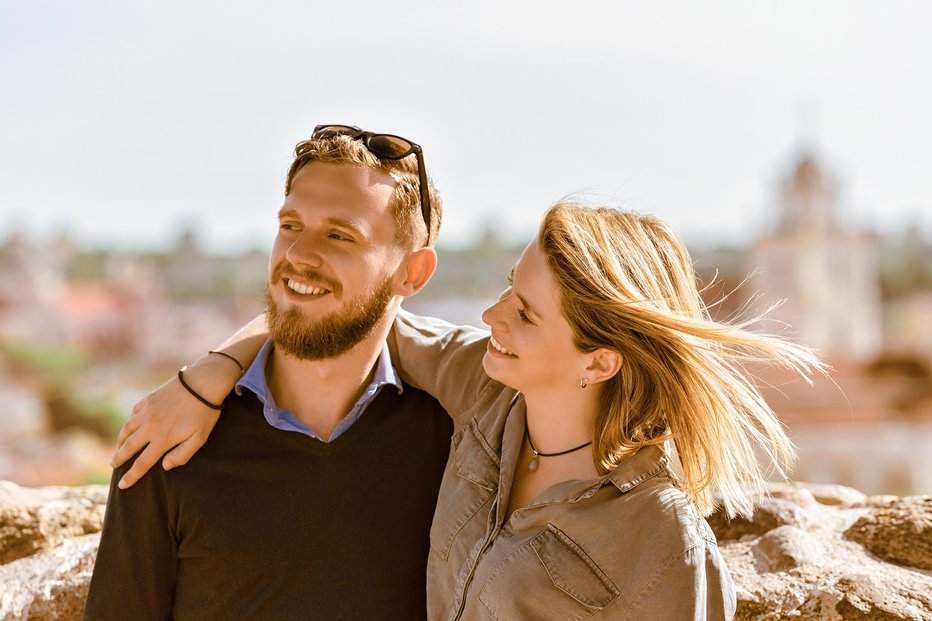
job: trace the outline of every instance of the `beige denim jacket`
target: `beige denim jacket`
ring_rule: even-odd
[[[460,327],[401,311],[395,324],[398,370],[406,381],[436,396],[455,421],[454,434],[431,531],[427,589],[428,617],[431,621],[631,620],[671,621],[733,619],[736,604],[735,589],[708,524],[674,484],[663,451],[654,447],[643,449],[604,477],[585,481],[569,481],[550,487],[530,504],[504,519],[513,474],[524,433],[525,407],[521,394],[487,377],[481,365],[489,333],[474,328]]]

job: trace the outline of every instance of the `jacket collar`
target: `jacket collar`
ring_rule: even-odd
[[[563,496],[562,501],[573,502],[591,497],[604,486],[610,484],[614,485],[620,493],[627,493],[645,481],[667,470],[669,459],[659,446],[646,446],[637,451],[634,455],[627,457],[611,472],[595,480],[565,482],[554,487],[560,488]],[[556,497],[550,500],[558,500]]]
[[[633,455],[625,459],[611,472],[605,478],[612,483],[623,493],[629,491],[644,481],[656,475],[667,468],[670,460],[659,446],[653,445],[641,448]]]

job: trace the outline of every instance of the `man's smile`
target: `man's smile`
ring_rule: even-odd
[[[287,287],[291,290],[302,295],[313,295],[317,296],[329,293],[331,292],[324,288],[319,287],[298,282],[291,279],[285,278],[284,281]]]

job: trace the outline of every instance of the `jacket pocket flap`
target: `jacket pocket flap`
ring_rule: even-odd
[[[586,606],[598,609],[602,608],[621,594],[608,577],[586,553],[583,549],[558,528],[550,524],[531,544],[548,573],[555,586]]]
[[[454,447],[455,453],[454,457],[457,473],[462,477],[488,490],[493,490],[498,486],[499,472],[499,459],[476,427],[475,420],[464,428],[458,446]]]

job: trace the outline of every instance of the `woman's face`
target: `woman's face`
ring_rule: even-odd
[[[574,347],[571,327],[562,313],[558,288],[536,237],[526,248],[510,276],[510,285],[501,295],[499,301],[484,312],[482,318],[491,328],[492,336],[483,360],[483,367],[488,376],[528,395],[536,391],[560,389],[579,389],[580,380],[585,374],[588,357]]]

